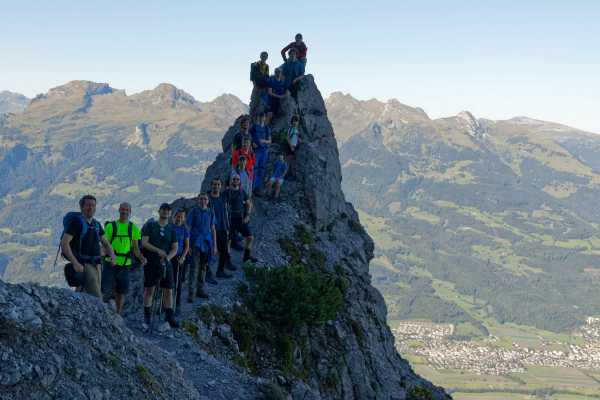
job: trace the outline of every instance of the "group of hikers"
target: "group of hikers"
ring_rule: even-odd
[[[261,54],[261,60],[251,65],[251,79],[254,85],[253,94],[258,93],[266,109],[256,113],[253,124],[249,115],[242,117],[232,145],[231,172],[225,182],[220,178],[212,179],[209,191],[199,193],[194,208],[172,210],[171,204],[163,203],[158,210],[158,218],[150,218],[141,229],[130,220],[133,207],[125,201],[118,206],[119,219],[100,224],[95,218],[97,199],[92,195],[84,195],[79,202],[80,211],[67,213],[63,219],[63,229],[59,250],[67,261],[64,271],[68,285],[108,302],[114,298],[116,313],[122,313],[130,282],[130,273],[135,266],[143,267],[143,281],[144,329],[150,328],[155,303],[160,301],[165,314],[165,321],[173,328],[180,327],[175,317],[180,311],[183,283],[187,279],[187,303],[193,303],[195,298],[208,299],[205,284],[219,284],[215,278],[228,279],[233,277],[227,270],[234,271],[239,268],[232,262],[231,249],[243,252],[242,262],[259,262],[252,254],[253,235],[250,226],[252,210],[252,197],[270,196],[278,201],[283,181],[290,176],[290,166],[299,143],[299,116],[292,116],[280,152],[273,161],[271,178],[264,182],[272,139],[270,123],[277,114],[280,99],[289,95],[294,86],[304,74],[307,49],[301,34],[297,34],[295,40],[281,51],[285,63],[275,70],[275,76],[270,77],[266,51]],[[217,269],[213,276],[210,265],[214,257],[218,257]],[[158,287],[163,295],[154,294]]]

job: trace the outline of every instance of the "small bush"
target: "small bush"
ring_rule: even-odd
[[[136,370],[141,381],[144,386],[148,389],[154,391],[158,391],[159,387],[157,382],[153,376],[143,364],[136,364]]]
[[[225,311],[220,307],[216,305],[208,303],[206,303],[196,309],[197,314],[200,318],[205,324],[210,325],[213,319],[217,324],[221,324],[225,323],[227,319],[227,315]]]
[[[183,330],[189,333],[193,337],[197,336],[198,332],[199,329],[197,325],[190,321],[185,320],[183,321],[182,322],[182,326]]]
[[[284,390],[278,385],[274,383],[268,383],[261,385],[260,389],[261,396],[260,400],[286,400],[287,396]]]
[[[296,238],[303,244],[308,245],[313,245],[314,243],[314,238],[312,233],[306,225],[300,224],[296,224],[298,225],[295,225],[296,234]]]
[[[301,257],[300,247],[292,240],[288,238],[279,238],[278,242],[283,252],[291,258],[290,262],[293,264],[297,264],[300,263]]]
[[[348,224],[351,230],[356,233],[360,234],[364,233],[364,230],[361,224],[358,222],[354,220],[350,219],[348,219]]]
[[[305,324],[318,324],[333,319],[343,303],[343,295],[339,287],[335,285],[331,276],[318,272],[307,271],[305,267],[299,266],[289,266],[271,269],[251,267],[246,268],[246,274],[253,286],[246,297],[245,302],[259,319],[285,329],[294,330]]]
[[[433,394],[432,394],[431,390],[428,389],[423,387],[419,387],[415,386],[410,389],[407,396],[407,400],[434,400]]]

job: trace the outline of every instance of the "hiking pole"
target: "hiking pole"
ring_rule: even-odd
[[[173,303],[174,301],[173,308],[174,314],[177,310],[177,297],[179,293],[179,279],[182,267],[181,262],[180,264],[180,259],[177,260],[178,264],[178,269],[177,273],[175,277],[175,285],[174,296]]]

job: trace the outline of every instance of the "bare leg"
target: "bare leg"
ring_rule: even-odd
[[[125,299],[125,295],[119,294],[115,294],[116,313],[121,314],[124,304]]]
[[[164,289],[163,292],[163,300],[164,308],[167,309],[172,309],[173,307],[173,301],[172,294],[173,290],[171,289]]]
[[[147,307],[151,307],[152,305],[152,298],[154,293],[155,287],[147,287],[149,288],[144,288],[144,306]]]

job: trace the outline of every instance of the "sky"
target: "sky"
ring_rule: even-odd
[[[281,63],[280,49],[292,40],[295,33],[302,32],[309,50],[307,73],[312,73],[324,96],[338,90],[360,99],[397,99],[402,103],[423,108],[432,118],[454,115],[467,109],[477,117],[504,119],[522,115],[562,123],[600,134],[600,0],[410,1],[303,1],[299,2],[201,1],[18,1],[0,0],[0,89],[18,92],[31,97],[72,80],[88,80],[107,83],[130,94],[155,87],[162,82],[172,83],[204,102],[224,93],[233,93],[248,103],[250,91],[249,66],[263,49],[270,53],[269,62],[273,67]]]

